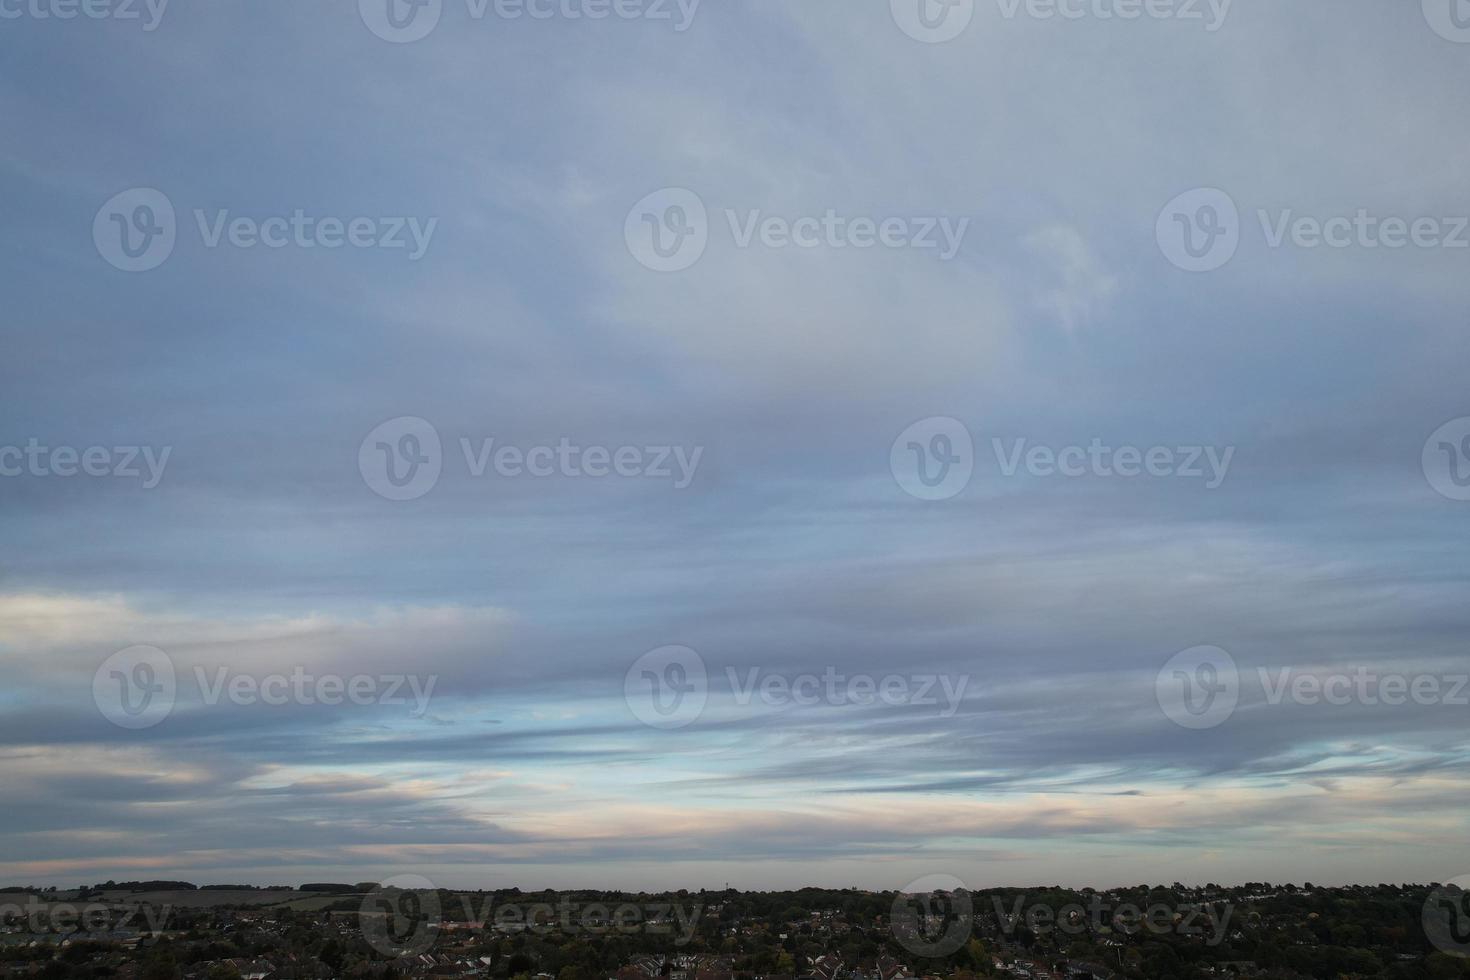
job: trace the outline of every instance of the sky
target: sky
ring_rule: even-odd
[[[320,3],[0,0],[0,283],[0,883],[68,885],[149,877],[261,885],[421,874],[442,887],[897,887],[940,873],[972,886],[1308,880],[1324,884],[1446,880],[1469,872],[1470,552],[1470,218],[1470,5],[1460,0],[683,0],[326,0]]]

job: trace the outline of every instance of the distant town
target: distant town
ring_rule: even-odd
[[[1470,977],[1470,936],[1463,933],[1463,897],[1433,885],[1325,887],[1252,883],[1237,887],[1142,886],[1104,891],[1055,888],[886,892],[810,888],[775,892],[709,891],[660,893],[468,891],[415,887],[413,882],[322,883],[268,888],[165,881],[107,882],[80,889],[22,886],[0,889],[0,980],[686,980],[1162,980],[1265,978],[1436,980]]]

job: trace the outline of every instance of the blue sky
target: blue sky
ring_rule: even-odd
[[[265,883],[419,873],[447,886],[897,886],[942,871],[972,884],[1432,880],[1470,871],[1464,810],[1470,710],[1448,693],[1466,666],[1467,517],[1435,430],[1469,415],[1464,166],[1470,49],[1440,0],[1238,0],[1121,19],[1127,0],[1063,4],[1073,18],[994,0],[958,4],[953,39],[917,38],[905,0],[751,0],[619,7],[640,16],[572,19],[587,0],[516,19],[443,0],[431,32],[406,44],[384,38],[373,1],[165,5],[156,19],[42,17],[50,0],[0,6],[0,189],[4,202],[0,448],[37,446],[169,451],[158,477],[66,475],[64,462],[0,476],[0,779],[6,802],[0,880],[68,883],[143,876]],[[429,705],[208,702],[197,680],[290,675],[434,678]],[[1221,480],[1003,466],[1023,446],[1231,451]],[[1170,657],[1205,644],[1228,652],[1241,680],[1235,712],[1207,729],[1176,725],[1159,700]],[[93,686],[107,658],[140,644],[159,650],[178,677],[165,717],[142,729],[113,725]],[[1444,682],[1435,704],[1272,702],[1262,680],[1283,670],[1319,678],[1361,671]],[[1222,190],[1238,214],[1235,251],[1212,272],[1186,272],[1160,229],[1198,188]],[[673,645],[693,651],[703,711],[669,728],[644,723],[641,657]],[[473,471],[474,449],[636,449],[638,476]],[[939,417],[963,426],[972,475],[944,499],[921,499],[901,465],[912,425],[922,454]],[[627,229],[669,220],[669,188],[693,194],[706,247],[686,268],[656,272]],[[134,188],[157,192],[172,210],[172,249],[151,269],[125,272],[108,234],[139,216]],[[389,499],[369,463],[417,427],[438,437],[437,479],[413,499]],[[908,684],[899,703],[780,699],[780,684],[830,671]],[[317,246],[211,243],[210,228],[259,227],[302,211]],[[739,228],[833,216],[848,230],[810,247],[741,241]],[[1271,229],[1363,213],[1379,225],[1337,248]],[[1445,241],[1384,246],[1381,221],[1429,218]],[[851,223],[895,219],[908,237],[897,247],[857,247]],[[375,245],[324,247],[319,223],[363,218]],[[914,234],[964,222],[955,254],[911,245]],[[929,677],[964,689],[952,705],[915,703]],[[777,679],[777,696],[740,699],[749,671]],[[417,224],[423,254],[375,243]],[[683,488],[653,460],[697,459]]]

